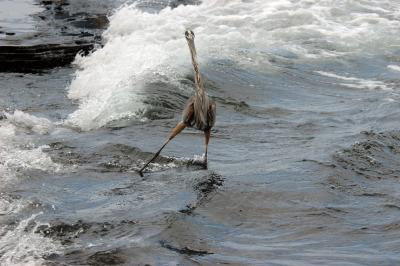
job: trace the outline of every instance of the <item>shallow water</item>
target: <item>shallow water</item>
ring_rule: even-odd
[[[0,108],[5,111],[0,124],[1,224],[0,253],[3,264],[70,265],[108,265],[112,264],[141,265],[213,265],[221,263],[238,265],[395,265],[399,263],[400,233],[399,134],[398,127],[399,107],[400,29],[399,4],[395,1],[207,1],[197,4],[161,9],[171,2],[140,1],[138,5],[128,4],[116,10],[104,35],[105,45],[87,57],[77,57],[74,68],[62,68],[36,75],[0,74]],[[203,151],[203,133],[188,129],[171,142],[143,179],[135,172],[155,151],[179,119],[184,102],[193,92],[193,77],[183,31],[187,27],[194,29],[200,64],[209,94],[216,100],[218,114],[209,149],[209,169],[205,170],[197,163]]]
[[[39,12],[43,9],[34,2],[35,1],[29,0],[22,0],[16,1],[4,0],[0,0],[0,42],[1,44],[3,39],[7,40],[11,40],[16,37],[21,37],[18,35],[33,36],[36,32],[34,23],[34,20],[31,15]]]

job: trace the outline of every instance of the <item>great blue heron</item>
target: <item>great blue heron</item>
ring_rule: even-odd
[[[143,171],[160,153],[167,144],[186,127],[192,127],[203,131],[205,136],[205,158],[204,165],[207,169],[207,155],[211,129],[214,126],[216,117],[216,104],[208,95],[204,87],[203,81],[202,81],[197,60],[197,55],[194,42],[195,35],[190,29],[185,32],[185,37],[187,41],[191,55],[191,58],[194,70],[195,90],[195,95],[189,98],[183,111],[182,117],[182,121],[178,123],[162,146],[148,162],[139,170],[139,174],[143,176]]]

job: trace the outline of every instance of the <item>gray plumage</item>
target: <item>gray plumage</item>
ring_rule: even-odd
[[[185,36],[188,43],[195,75],[195,95],[189,98],[183,111],[182,119],[183,120],[176,125],[163,145],[145,165],[138,171],[142,177],[144,169],[153,161],[154,161],[166,145],[185,128],[189,126],[204,131],[205,141],[205,148],[204,167],[207,168],[207,164],[208,144],[210,139],[211,129],[215,125],[216,111],[216,104],[208,95],[204,87],[197,61],[197,56],[194,41],[194,33],[191,31],[186,31]]]
[[[216,118],[216,105],[214,101],[209,97],[204,87],[199,68],[197,61],[197,55],[194,40],[195,34],[191,31],[186,31],[185,35],[189,48],[191,54],[191,58],[194,70],[195,90],[195,95],[190,98],[187,103],[183,111],[183,122],[189,126],[193,127],[199,130],[205,131],[209,130],[214,126]]]

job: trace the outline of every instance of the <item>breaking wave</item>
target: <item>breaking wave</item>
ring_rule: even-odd
[[[60,244],[55,242],[55,241],[44,237],[36,233],[36,231],[39,225],[35,223],[36,218],[40,213],[31,216],[19,222],[17,226],[11,230],[5,227],[0,227],[0,249],[2,253],[1,259],[2,265],[20,265],[33,266],[46,264],[45,256],[60,253]],[[33,222],[35,226],[30,226]]]
[[[30,132],[41,134],[47,134],[52,127],[52,123],[48,120],[44,118],[39,118],[21,111],[16,110],[13,114],[5,113],[6,119],[0,122],[0,173],[2,185],[6,185],[9,182],[13,182],[17,180],[17,173],[18,173],[24,170],[32,169],[46,171],[59,171],[62,167],[51,160],[51,159],[43,150],[47,146],[36,146],[31,139]]]
[[[56,172],[61,169],[61,165],[53,162],[49,156],[43,150],[47,146],[36,146],[33,140],[34,134],[48,134],[53,126],[51,122],[44,118],[40,118],[17,110],[13,113],[5,113],[2,120],[0,120],[0,177],[1,187],[0,200],[0,216],[1,220],[0,231],[0,243],[1,265],[42,265],[44,262],[43,256],[50,253],[56,253],[59,245],[35,233],[36,226],[29,226],[36,222],[36,218],[40,213],[33,214],[29,217],[25,218],[13,218],[20,216],[24,209],[28,208],[30,203],[21,199],[17,196],[11,196],[4,192],[7,186],[15,185],[25,177],[24,171],[37,170],[48,172]],[[11,223],[4,222],[4,219],[12,219]]]
[[[123,5],[110,19],[110,26],[104,34],[105,45],[86,57],[78,56],[76,60],[78,67],[75,78],[69,88],[68,96],[72,99],[79,101],[79,108],[69,116],[66,122],[85,130],[89,130],[101,127],[112,121],[124,118],[142,119],[143,110],[149,107],[146,103],[146,84],[150,82],[162,82],[166,84],[174,84],[174,90],[191,91],[190,87],[183,85],[178,81],[191,72],[189,54],[183,35],[185,29],[190,28],[194,30],[202,69],[207,69],[216,61],[223,63],[229,61],[241,66],[268,69],[271,65],[270,60],[272,56],[286,57],[292,60],[316,60],[330,58],[347,58],[361,53],[372,54],[395,49],[400,43],[398,37],[400,29],[399,15],[396,3],[372,0],[366,1],[336,1],[332,0],[316,1],[305,0],[296,2],[285,0],[262,1],[258,0],[249,1],[233,0],[227,1],[205,0],[199,5],[181,5],[175,8],[168,7],[157,13],[146,13],[135,4]],[[367,86],[356,82],[350,86]]]
[[[371,80],[353,77],[341,76],[333,73],[321,71],[317,71],[315,72],[321,75],[339,80],[341,80],[340,85],[351,88],[364,89],[374,89],[391,90],[392,88],[388,85],[381,81],[375,80]]]

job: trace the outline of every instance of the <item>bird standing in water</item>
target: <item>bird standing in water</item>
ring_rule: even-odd
[[[162,146],[148,162],[139,170],[139,174],[143,176],[143,170],[154,160],[155,160],[165,146],[186,127],[192,127],[204,132],[205,140],[205,160],[204,165],[207,169],[207,159],[208,145],[210,138],[211,128],[214,126],[216,118],[216,104],[208,95],[205,89],[198,66],[196,50],[194,42],[194,32],[188,29],[185,33],[185,37],[187,41],[191,55],[191,58],[194,70],[195,90],[195,95],[189,98],[183,111],[182,117],[182,121],[178,123]]]

